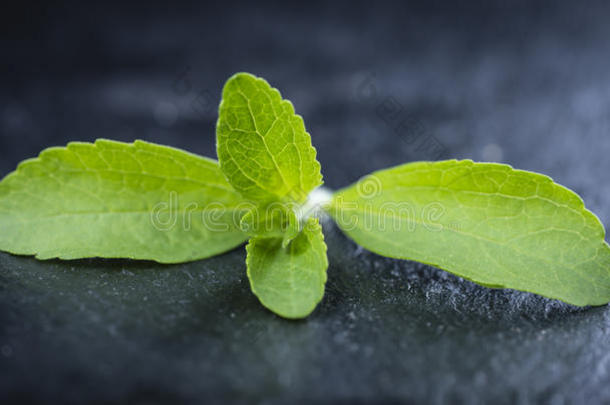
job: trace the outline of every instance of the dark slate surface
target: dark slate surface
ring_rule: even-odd
[[[508,6],[473,3],[459,6],[435,2],[405,6],[325,5],[288,9],[245,7],[164,6],[52,5],[4,12],[0,102],[0,174],[9,173],[20,160],[36,155],[43,147],[102,137],[130,141],[138,137],[214,157],[214,126],[221,85],[230,74],[243,69],[264,76],[294,102],[310,130],[329,188],[339,188],[376,169],[414,160],[456,157],[507,162],[520,168],[543,172],[579,193],[607,227],[610,223],[610,49],[609,8],[602,3],[517,2]],[[206,261],[169,266],[146,262],[94,260],[42,262],[0,253],[0,402],[114,402],[147,403],[250,401],[270,403],[341,400],[488,403],[601,403],[610,401],[610,310],[606,307],[581,309],[526,293],[486,289],[421,264],[382,258],[358,248],[327,221],[325,225],[330,265],[326,296],[311,318],[298,322],[284,321],[263,309],[248,289],[242,248]]]

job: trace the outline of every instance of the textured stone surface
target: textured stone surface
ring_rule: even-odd
[[[137,137],[213,156],[216,109],[223,80],[237,70],[247,70],[266,78],[293,102],[312,135],[328,187],[338,188],[373,170],[408,161],[437,157],[417,142],[433,138],[442,144],[442,156],[502,161],[524,169],[540,171],[578,192],[606,226],[610,226],[610,65],[610,45],[605,17],[610,10],[600,2],[579,6],[522,2],[506,7],[472,3],[462,7],[435,4],[404,9],[336,6],[295,10],[253,8],[226,10],[155,6],[118,10],[104,6],[50,7],[26,25],[24,17],[9,16],[0,97],[0,173],[6,174],[20,161],[51,145],[102,137],[130,141]],[[80,403],[85,400],[139,403],[220,400],[356,399],[478,403],[495,402],[597,403],[610,401],[610,310],[606,307],[580,309],[525,293],[487,289],[420,264],[382,258],[358,248],[327,221],[325,225],[330,261],[326,297],[308,320],[288,323],[265,310],[248,289],[242,248],[209,260],[169,266],[146,262],[93,260],[42,262],[0,253],[0,401],[22,399]],[[403,121],[407,129],[395,129]]]

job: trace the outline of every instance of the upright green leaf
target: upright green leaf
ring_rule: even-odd
[[[433,163],[421,162],[408,164],[376,172],[335,195],[330,210],[340,227],[358,244],[381,255],[424,262],[486,286],[511,288],[535,293],[576,305],[600,305],[610,302],[610,248],[604,240],[605,231],[597,217],[585,208],[581,199],[574,193],[540,174],[516,170],[507,165],[452,160]]]
[[[306,317],[313,311],[324,295],[324,287],[327,279],[326,272],[328,265],[326,254],[326,248],[321,228],[316,218],[310,218],[302,232],[285,247],[282,247],[282,238],[253,238],[247,246],[247,270],[252,290],[264,306],[283,317],[294,319]]]
[[[246,73],[238,73],[231,77],[224,86],[217,125],[217,151],[221,167],[231,184],[246,198],[256,201],[269,201],[288,200],[300,203],[304,202],[309,192],[322,183],[319,164],[316,159],[316,150],[312,147],[310,136],[306,131],[301,117],[295,114],[292,104],[287,100],[283,100],[278,90],[271,87],[265,80]]]
[[[162,262],[181,262],[208,257],[228,250],[242,243],[247,237],[239,228],[241,197],[227,182],[215,161],[172,148],[139,141],[129,144],[99,139],[95,144],[85,143],[71,143],[65,148],[50,148],[42,152],[39,157],[22,162],[16,171],[8,175],[0,184],[0,249],[16,254],[33,255],[40,259],[60,258],[67,259],[93,257],[147,259]]]

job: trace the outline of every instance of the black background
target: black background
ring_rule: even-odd
[[[371,171],[409,161],[457,158],[498,161],[546,174],[579,193],[607,227],[610,223],[610,8],[602,2],[427,2],[390,3],[358,2],[311,3],[289,6],[251,4],[67,3],[14,5],[1,11],[0,118],[0,175],[8,174],[23,159],[36,156],[45,147],[104,138],[128,141],[143,139],[214,157],[217,108],[224,80],[239,70],[264,77],[292,101],[305,122],[321,162],[326,185],[337,190]],[[606,307],[583,310],[525,293],[485,289],[423,265],[378,257],[355,246],[327,222],[330,267],[326,298],[310,319],[300,322],[286,322],[265,311],[251,294],[246,281],[243,248],[210,260],[175,266],[100,260],[38,262],[0,254],[0,400],[143,403],[309,399],[325,402],[343,399],[443,402],[606,402],[610,400],[610,313]]]

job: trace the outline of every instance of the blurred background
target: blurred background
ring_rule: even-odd
[[[94,141],[97,138],[133,141],[136,138],[173,146],[215,158],[215,122],[223,81],[239,70],[265,77],[303,116],[320,160],[326,185],[337,190],[371,171],[414,160],[455,158],[505,162],[522,169],[544,173],[579,193],[607,227],[610,226],[610,6],[605,1],[307,2],[291,5],[205,2],[45,2],[3,4],[0,14],[0,177],[13,171],[19,161],[36,155],[47,146],[65,145],[69,141]],[[572,324],[555,326],[558,339],[546,352],[536,344],[541,336],[530,321],[573,315],[571,309],[520,295],[490,292],[423,266],[397,264],[364,252],[339,235],[328,237],[337,257],[331,257],[329,291],[312,331],[301,324],[298,332],[281,323],[265,324],[270,316],[260,310],[260,323],[239,330],[263,336],[255,348],[273,344],[266,332],[272,331],[295,345],[305,345],[309,352],[273,355],[269,368],[256,369],[262,376],[255,387],[243,380],[236,385],[226,370],[205,391],[187,377],[187,370],[197,370],[187,359],[193,352],[178,350],[181,343],[153,328],[161,337],[138,355],[137,339],[119,324],[113,336],[106,328],[86,339],[102,339],[90,356],[82,339],[63,338],[84,332],[63,326],[71,324],[70,315],[48,326],[59,334],[49,337],[38,309],[30,307],[32,320],[17,312],[16,303],[24,297],[4,294],[0,343],[0,380],[8,399],[44,399],[50,393],[70,403],[93,393],[100,401],[131,399],[131,402],[197,401],[212,390],[224,399],[265,398],[266,392],[289,396],[287,388],[314,399],[334,398],[464,401],[490,384],[487,399],[503,398],[511,402],[610,399],[607,346],[585,353],[582,348],[608,341],[608,318],[605,308],[596,318],[570,318]],[[403,364],[395,374],[392,350],[409,350],[398,343],[402,330],[373,315],[397,314],[387,300],[384,309],[367,308],[366,300],[351,301],[356,306],[338,309],[352,287],[340,269],[364,263],[363,278],[371,269],[389,268],[401,275],[371,282],[378,292],[410,280],[422,307],[415,305],[406,316],[394,322],[412,322],[410,333],[428,329],[413,342],[425,356],[412,358],[412,368]],[[340,377],[346,369],[353,373],[364,364],[351,361],[348,335],[340,337],[352,316],[371,321],[356,325],[364,331],[388,331],[386,347],[359,342],[387,362],[374,362],[373,373]],[[304,371],[294,358],[302,360],[320,348],[308,340],[324,328],[335,331],[328,337],[338,345],[336,356],[346,355],[327,364],[321,356],[313,365],[332,372],[326,383]],[[235,326],[229,322],[206,337],[209,347],[214,347],[214,336],[236,345],[226,351],[215,349],[217,363],[229,362],[230,356],[244,356],[235,348],[249,339],[234,338],[230,329]],[[63,370],[38,396],[30,391],[38,384],[26,374],[40,360],[48,371],[36,374],[46,380],[56,368]],[[440,342],[436,322],[460,319],[453,325],[455,335],[440,348],[424,344],[428,338]],[[486,358],[450,357],[459,350],[454,344],[457,335],[474,355],[491,338]],[[117,376],[123,378],[118,395],[104,394],[98,385],[87,391],[90,380],[115,384]],[[167,376],[158,381],[146,368],[166,365],[180,376],[180,382]],[[516,322],[526,333],[505,345],[505,327]],[[210,263],[218,267],[236,267],[241,272],[242,255]],[[60,355],[42,350],[47,337],[59,348],[81,347]],[[86,377],[102,357],[113,359],[93,377]],[[73,321],[85,329],[106,323],[87,318]],[[558,360],[550,348],[570,353],[564,362],[552,365],[547,360]],[[245,294],[246,304],[259,306],[250,297],[245,284],[233,293]],[[534,378],[537,366],[545,369],[550,382]],[[30,357],[17,358],[17,349],[37,348]],[[14,258],[5,258],[4,266],[27,266]],[[14,280],[6,275],[1,292],[11,290]],[[520,352],[492,357],[507,346]],[[137,364],[132,374],[120,356]],[[118,334],[122,349],[107,345]],[[430,304],[428,293],[445,291]],[[283,381],[282,365],[294,366]],[[419,369],[433,374],[418,381]],[[150,323],[171,322],[151,315]],[[238,305],[239,299],[226,299],[226,306]],[[469,335],[469,330],[482,330],[477,339]],[[107,301],[97,308],[118,308]],[[460,294],[475,294],[476,299],[460,298]],[[197,322],[199,334],[210,332]],[[428,308],[422,317],[413,308]],[[71,267],[53,264],[68,273]],[[32,339],[30,347],[18,341]],[[182,363],[170,363],[176,355]],[[373,318],[360,317],[359,310]]]
[[[462,3],[425,1],[392,3],[351,2],[330,4],[311,2],[293,6],[226,3],[215,5],[206,2],[127,4],[77,2],[15,6],[2,12],[2,52],[0,106],[0,173],[7,174],[24,158],[36,156],[42,148],[74,140],[91,141],[100,137],[128,141],[144,139],[215,157],[215,124],[222,85],[233,72],[248,71],[265,78],[291,100],[303,118],[318,150],[327,185],[337,189],[373,170],[409,161],[460,158],[507,162],[522,168],[545,172],[584,195],[596,212],[603,194],[610,194],[610,182],[600,180],[591,169],[607,174],[609,142],[610,47],[607,6],[602,1],[576,5],[570,2],[514,1],[475,1]]]

